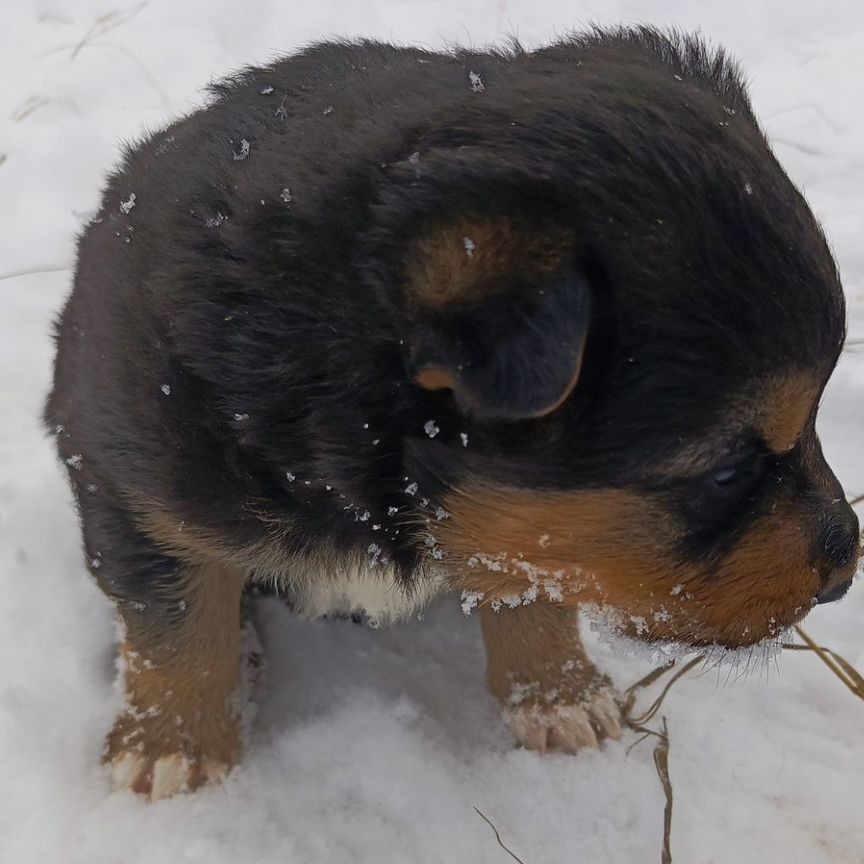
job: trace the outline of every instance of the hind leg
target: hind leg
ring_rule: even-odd
[[[241,644],[241,600],[246,579],[241,572],[215,561],[192,561],[166,555],[116,510],[100,508],[99,512],[83,513],[85,540],[93,574],[115,603],[125,629],[120,649],[127,706],[108,735],[104,755],[115,785],[158,799],[207,784],[218,783],[238,761],[241,749],[238,707],[234,702],[240,674]]]

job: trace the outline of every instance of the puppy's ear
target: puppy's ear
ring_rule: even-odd
[[[590,292],[586,276],[569,267],[552,274],[523,274],[511,291],[486,291],[469,306],[459,302],[440,306],[418,328],[411,341],[410,372],[415,384],[427,390],[451,389],[461,410],[480,420],[517,420],[546,416],[561,405],[577,384],[589,326]]]

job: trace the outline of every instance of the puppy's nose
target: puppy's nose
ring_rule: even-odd
[[[841,599],[845,595],[852,583],[852,572],[859,553],[859,530],[858,519],[850,507],[846,506],[839,512],[834,514],[823,530],[821,541],[823,559],[831,568],[824,576],[822,589],[817,595],[817,603],[821,604]]]
[[[837,568],[844,568],[857,557],[859,540],[859,527],[857,517],[852,509],[848,507],[840,514],[834,515],[825,527],[822,536],[822,548],[826,562]]]

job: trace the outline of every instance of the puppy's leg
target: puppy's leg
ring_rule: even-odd
[[[487,606],[481,607],[480,616],[487,653],[487,684],[506,711],[514,736],[525,747],[543,752],[554,747],[573,753],[581,747],[597,747],[604,738],[619,739],[621,734],[621,717],[614,691],[608,679],[598,672],[585,653],[579,637],[577,610],[537,601],[514,609],[505,607],[496,612]]]
[[[147,615],[147,608],[123,614],[127,632],[120,651],[125,663],[125,690],[129,708],[118,718],[106,741],[105,761],[110,763],[114,785],[149,795],[153,799],[162,798],[206,784],[220,782],[240,757],[239,721],[233,699],[238,685],[241,653],[240,604],[244,580],[234,572],[216,564],[177,565],[176,601],[180,612],[173,621],[156,620]]]
[[[130,528],[130,522],[115,510],[102,509],[90,519],[85,511],[85,537],[92,570],[104,591],[114,600],[125,627],[121,650],[127,706],[107,737],[104,758],[110,766],[114,784],[159,799],[209,783],[218,783],[238,761],[241,747],[238,711],[233,702],[239,678],[241,654],[241,599],[246,578],[232,568],[213,562],[192,563],[162,553],[148,538]]]

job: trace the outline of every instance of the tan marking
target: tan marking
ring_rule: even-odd
[[[436,527],[436,536],[452,568],[459,568],[458,587],[483,594],[483,603],[517,603],[538,598],[571,606],[588,601],[617,612],[621,629],[643,639],[673,639],[695,645],[721,644],[732,647],[753,643],[799,620],[810,608],[821,581],[809,559],[810,538],[800,527],[809,524],[808,514],[793,501],[777,501],[775,511],[750,529],[731,554],[715,565],[680,561],[673,552],[681,529],[657,503],[636,494],[619,490],[544,493],[477,487],[450,495],[443,504],[452,517]]]
[[[763,437],[771,450],[777,454],[785,453],[794,448],[814,411],[820,390],[819,386],[810,376],[802,375],[773,382],[765,388],[762,404],[757,411],[757,421]]]
[[[528,606],[515,609],[501,608],[497,613],[488,606],[481,607],[480,616],[487,656],[487,684],[508,714],[514,735],[523,746],[540,751],[553,748],[574,752],[582,747],[596,747],[604,738],[619,739],[621,734],[620,716],[609,681],[598,672],[585,653],[579,637],[577,612],[573,607],[555,606],[539,601]]]
[[[239,721],[232,700],[238,685],[241,653],[240,604],[246,577],[230,567],[209,563],[187,567],[176,599],[187,606],[175,627],[155,621],[153,631],[129,624],[121,653],[125,661],[125,687],[129,708],[118,718],[106,741],[105,760],[111,764],[115,782],[156,799],[197,787],[227,773],[240,757]]]
[[[426,308],[443,309],[455,303],[479,303],[491,298],[512,285],[512,277],[520,274],[542,278],[553,275],[572,252],[574,240],[559,229],[551,228],[544,230],[514,223],[504,218],[492,220],[487,217],[466,218],[431,229],[417,241],[409,257],[411,263],[408,269],[409,297],[418,305]],[[471,241],[470,255],[465,241]]]
[[[238,553],[229,547],[219,535],[188,522],[159,503],[150,500],[138,499],[131,503],[137,527],[161,548],[185,561],[196,563],[203,561],[219,562],[231,560]]]
[[[451,373],[445,368],[429,366],[419,371],[414,377],[414,383],[418,386],[429,391],[435,391],[447,389],[453,390],[456,386],[456,382]]]
[[[258,513],[247,507],[248,512],[258,518],[264,539],[250,543],[233,545],[224,536],[183,519],[158,502],[140,499],[131,502],[136,523],[140,530],[162,549],[188,563],[209,562],[233,567],[248,574],[255,570],[269,573],[282,571],[287,556],[283,542],[291,529],[290,524],[274,518],[263,512]]]
[[[706,437],[679,447],[661,463],[661,470],[673,477],[696,476],[717,467],[729,458],[728,445],[734,437],[755,428],[773,453],[780,455],[794,448],[815,412],[821,387],[808,375],[799,375],[788,378],[775,379],[764,382],[756,389],[756,394],[736,399],[727,411],[727,419],[718,423],[716,429]]]

